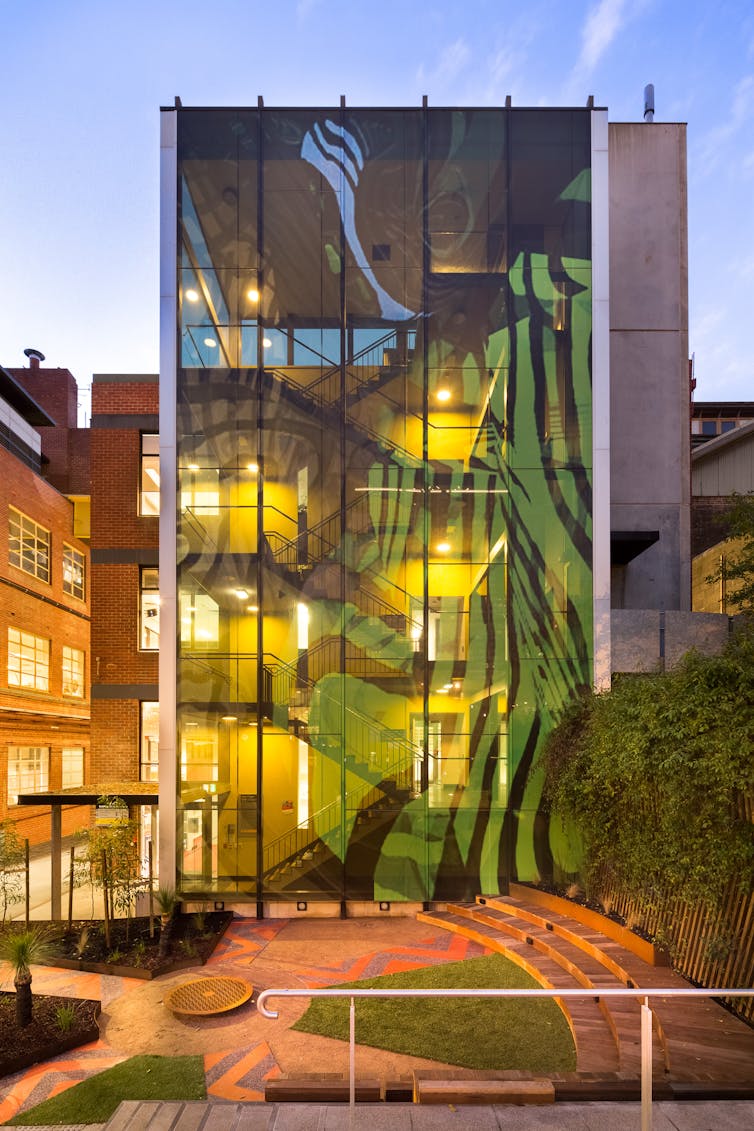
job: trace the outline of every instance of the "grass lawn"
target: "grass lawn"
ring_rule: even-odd
[[[35,1126],[106,1122],[122,1100],[205,1100],[206,1096],[203,1058],[199,1056],[165,1057],[154,1056],[137,1056],[89,1078],[8,1121],[8,1125]]]
[[[574,1070],[577,1063],[571,1032],[563,1015],[554,1001],[543,999],[480,1000],[468,999],[413,999],[356,999],[355,1034],[357,1043],[471,1068],[544,1072]],[[521,988],[538,986],[525,972],[501,955],[493,955],[340,985],[337,988],[456,988]],[[348,999],[315,999],[293,1028],[348,1041]]]

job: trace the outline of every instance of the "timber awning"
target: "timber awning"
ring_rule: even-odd
[[[104,798],[118,798],[128,806],[145,805],[156,805],[158,801],[158,782],[106,782],[101,784],[29,793],[18,793],[18,805],[97,805]]]

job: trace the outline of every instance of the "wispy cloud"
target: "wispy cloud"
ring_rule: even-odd
[[[739,80],[732,92],[730,111],[725,114],[721,123],[701,138],[698,151],[701,168],[707,171],[720,160],[727,144],[754,115],[754,74],[748,74]],[[743,161],[746,168],[748,157]]]
[[[463,38],[459,38],[443,49],[435,67],[428,69],[421,63],[417,71],[417,84],[422,85],[442,88],[456,79],[468,64],[471,58],[471,49]]]
[[[602,0],[589,11],[582,30],[582,43],[580,55],[576,65],[576,72],[582,74],[593,71],[605,53],[610,47],[625,21],[626,4],[625,0]]]
[[[320,1],[321,0],[298,0],[296,7],[296,17],[299,22],[303,22]]]

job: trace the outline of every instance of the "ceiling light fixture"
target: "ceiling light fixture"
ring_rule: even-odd
[[[451,546],[449,542],[444,541],[437,544],[436,551],[443,554],[447,553],[451,550]]]
[[[245,600],[249,599],[249,593],[246,589],[238,588],[234,590],[235,595],[238,599]]]
[[[247,297],[251,302],[255,303],[259,301],[260,294],[258,290],[254,287],[250,287],[247,291]]]
[[[246,469],[250,472],[254,474],[259,472],[259,467],[257,463],[251,462],[246,465]]]
[[[208,337],[204,339],[204,345],[209,348],[216,348],[217,344],[216,339]]]
[[[195,303],[199,301],[200,296],[197,290],[193,288],[190,288],[185,291],[185,298],[190,302]]]
[[[442,388],[437,391],[436,396],[437,400],[441,402],[446,402],[450,400],[452,395],[450,390],[446,388]]]
[[[272,340],[266,337],[264,338],[263,339],[263,343],[262,343],[264,348],[270,348],[272,345]]]

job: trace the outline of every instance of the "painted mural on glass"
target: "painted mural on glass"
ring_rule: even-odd
[[[341,111],[182,111],[179,121],[179,398],[178,870],[182,889],[261,898],[432,900],[498,891],[508,880],[566,873],[574,866],[558,828],[542,811],[536,756],[554,715],[576,690],[592,682],[590,116],[584,111]]]

